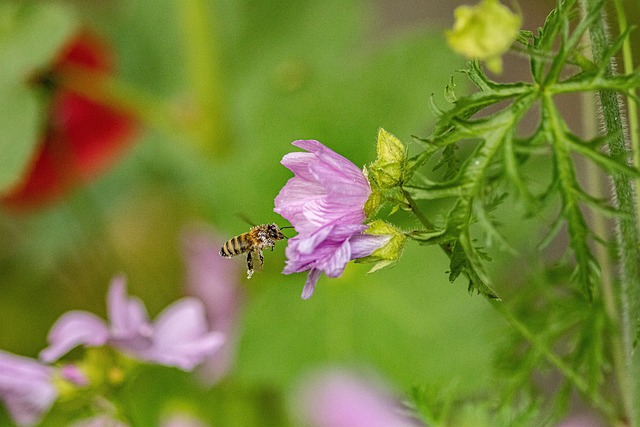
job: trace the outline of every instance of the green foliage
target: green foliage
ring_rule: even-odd
[[[407,235],[422,244],[438,244],[450,258],[449,278],[452,282],[464,274],[469,280],[469,290],[496,299],[494,275],[491,271],[491,258],[506,251],[517,261],[521,244],[503,230],[501,216],[506,211],[517,212],[524,218],[539,218],[535,230],[546,226],[549,213],[554,215],[548,234],[531,244],[540,252],[554,242],[557,263],[567,274],[553,281],[533,283],[525,277],[505,277],[511,287],[500,286],[501,296],[508,295],[508,301],[496,306],[515,329],[499,360],[507,382],[504,407],[516,408],[525,401],[535,402],[538,396],[550,393],[553,404],[542,405],[541,419],[551,420],[565,413],[572,392],[576,390],[608,419],[617,419],[616,410],[629,411],[627,380],[619,378],[623,402],[620,406],[604,399],[612,369],[620,369],[620,342],[617,328],[624,325],[624,316],[618,317],[603,268],[611,269],[606,255],[614,246],[606,228],[592,226],[588,218],[601,216],[622,224],[618,245],[625,250],[620,257],[624,284],[623,307],[638,291],[635,281],[625,278],[638,272],[637,243],[634,250],[627,244],[638,237],[628,183],[640,179],[640,171],[631,165],[629,153],[619,142],[625,140],[619,118],[606,118],[608,135],[587,140],[572,129],[556,101],[562,95],[598,91],[612,95],[640,86],[640,69],[616,77],[608,66],[631,33],[626,28],[591,61],[581,44],[587,32],[601,19],[605,2],[591,2],[582,18],[576,1],[560,1],[536,35],[523,31],[517,39],[529,57],[532,82],[501,83],[491,80],[474,60],[464,72],[478,89],[466,97],[456,95],[450,82],[445,91],[445,98],[452,106],[445,111],[432,102],[432,109],[439,119],[429,136],[417,139],[425,149],[409,160],[403,190],[422,226]],[[582,179],[587,162],[592,174],[611,177],[619,203],[604,199]],[[559,371],[564,379],[553,391],[535,389],[535,377]],[[535,127],[528,133],[522,132],[524,118],[538,117]],[[528,267],[529,273],[535,275],[537,262]],[[535,165],[547,164],[547,175]],[[426,419],[438,425],[436,413]],[[616,111],[619,102],[611,102],[609,108]]]
[[[191,376],[171,369],[145,367],[109,397],[121,402],[133,425],[156,425],[175,407],[215,425],[245,426],[288,425],[285,396],[308,370],[327,365],[367,366],[381,372],[401,389],[410,390],[413,407],[430,426],[544,425],[561,420],[576,393],[611,422],[627,422],[623,405],[611,391],[626,380],[618,374],[621,325],[609,306],[629,302],[607,294],[606,284],[618,287],[602,254],[615,249],[637,259],[637,248],[612,244],[605,230],[594,228],[589,219],[595,215],[632,224],[636,215],[629,204],[612,204],[583,182],[585,163],[621,182],[640,178],[639,170],[629,165],[626,151],[604,150],[624,134],[614,130],[599,138],[580,137],[557,102],[563,95],[604,90],[614,95],[640,86],[640,70],[614,76],[607,67],[633,33],[626,28],[593,60],[582,44],[591,26],[599,21],[605,1],[594,1],[581,18],[577,0],[560,1],[536,33],[520,31],[517,49],[530,60],[531,82],[494,82],[474,60],[460,73],[478,89],[469,95],[460,79],[451,77],[444,91],[445,109],[431,93],[440,93],[456,59],[439,36],[426,32],[388,34],[363,2],[242,0],[210,3],[194,0],[185,8],[170,0],[143,0],[112,9],[85,7],[81,21],[99,29],[117,48],[119,70],[113,86],[140,111],[151,127],[129,156],[106,176],[60,202],[29,217],[3,212],[0,218],[0,278],[4,286],[0,317],[2,348],[35,356],[53,319],[67,309],[105,310],[101,297],[111,275],[122,270],[153,313],[183,292],[183,265],[176,242],[185,223],[205,219],[228,237],[246,230],[235,214],[240,210],[259,221],[273,221],[273,198],[290,175],[279,163],[295,138],[316,138],[361,165],[372,163],[375,129],[387,128],[400,138],[385,132],[372,168],[373,194],[366,209],[371,221],[376,212],[395,222],[393,244],[377,254],[378,266],[394,266],[368,276],[363,265],[350,265],[341,279],[321,279],[312,301],[299,301],[304,275],[281,276],[284,244],[266,255],[265,266],[245,287],[247,297],[240,325],[236,362],[228,379],[206,391]],[[0,192],[19,181],[38,143],[44,102],[28,83],[33,74],[49,63],[76,26],[76,9],[36,2],[27,6],[0,6]],[[423,116],[430,106],[436,117],[431,133],[405,145],[400,140],[432,123]],[[65,425],[75,415],[56,406],[46,425]],[[492,383],[490,358],[495,342],[502,342],[494,368],[501,380]],[[468,291],[491,299],[468,298],[457,282],[468,278]],[[490,305],[510,324],[504,332]],[[523,124],[533,116],[536,123],[527,134]],[[83,416],[104,409],[82,407]],[[549,380],[553,387],[538,387],[540,378]]]
[[[433,170],[444,169],[442,177],[436,182],[426,174],[418,174],[403,188],[416,200],[449,200],[451,207],[444,220],[436,229],[412,235],[423,243],[448,244],[451,248],[451,270],[453,279],[463,271],[471,278],[470,289],[494,298],[483,258],[474,239],[478,232],[496,237],[505,247],[510,245],[485,214],[492,200],[504,201],[504,188],[519,201],[527,213],[532,215],[555,194],[560,194],[562,205],[558,221],[567,225],[571,251],[575,260],[574,281],[589,299],[600,274],[591,249],[591,242],[599,240],[587,226],[583,211],[585,207],[616,216],[632,214],[620,211],[586,192],[579,183],[573,154],[584,157],[609,174],[624,174],[633,178],[640,177],[638,170],[627,165],[626,159],[605,154],[600,150],[605,139],[585,140],[572,133],[555,104],[555,96],[566,93],[591,90],[596,79],[599,86],[621,91],[620,79],[634,85],[640,73],[615,78],[603,77],[602,63],[560,79],[568,65],[575,63],[576,44],[592,19],[592,14],[579,22],[574,32],[569,33],[567,29],[575,14],[570,1],[550,15],[541,31],[526,47],[535,53],[551,50],[557,41],[560,47],[550,62],[540,55],[531,55],[531,67],[535,83],[499,83],[489,79],[476,62],[471,62],[465,72],[478,88],[478,92],[456,99],[453,108],[446,111],[436,110],[439,120],[430,136],[420,139],[426,150],[414,158],[413,163],[417,168],[439,151],[441,155]],[[521,172],[527,163],[535,162],[538,158],[551,158],[553,166],[548,188],[536,192],[530,179]],[[535,106],[540,108],[539,123],[532,134],[522,138],[518,131],[521,121]],[[457,153],[461,144],[473,150],[463,159],[459,159]],[[491,106],[499,109],[489,115],[480,114],[482,110]],[[614,54],[620,46],[619,42],[613,45],[610,55]]]

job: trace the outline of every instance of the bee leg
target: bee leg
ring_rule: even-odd
[[[250,252],[247,252],[247,277],[249,280],[252,276],[254,271],[253,268],[252,251],[248,251]]]
[[[262,250],[258,250],[259,257],[260,261],[260,266],[262,267],[263,265],[264,256],[263,258],[263,252]]]

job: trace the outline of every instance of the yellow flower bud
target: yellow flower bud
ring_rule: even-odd
[[[455,21],[453,29],[446,32],[448,43],[454,51],[469,58],[485,61],[488,68],[496,74],[502,73],[502,62],[501,55],[507,51],[514,41],[521,26],[521,16],[515,14],[496,0],[483,0],[477,6],[460,6],[454,11]]]
[[[375,186],[384,189],[392,188],[402,183],[403,171],[406,155],[406,147],[399,139],[380,127],[378,134],[377,145],[377,159],[369,166],[368,171],[370,177],[374,180]]]

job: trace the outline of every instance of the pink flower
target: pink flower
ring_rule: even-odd
[[[42,364],[38,361],[0,351],[0,398],[4,403],[10,415],[17,424],[23,426],[33,425],[39,422],[43,415],[47,412],[58,397],[58,392],[53,384],[54,368]]]
[[[235,348],[240,311],[243,301],[243,297],[238,280],[241,269],[239,263],[229,263],[217,254],[225,240],[203,227],[195,227],[184,233],[182,241],[183,253],[186,265],[186,284],[188,293],[202,300],[211,329],[222,332],[226,339],[223,345],[215,355],[206,359],[201,368],[202,377],[209,384],[214,384],[224,377],[230,369],[235,358]]]
[[[224,341],[224,336],[219,332],[210,332],[207,323],[202,302],[194,298],[184,298],[172,304],[161,313],[153,324],[149,321],[145,307],[140,300],[126,295],[126,286],[124,278],[118,276],[112,282],[108,295],[107,302],[110,325],[91,313],[80,311],[72,311],[65,314],[54,324],[48,336],[49,346],[40,353],[40,359],[49,363],[58,359],[76,346],[95,346],[110,345],[142,360],[191,371],[208,356],[219,349]]]
[[[128,425],[121,421],[115,419],[108,415],[99,415],[89,418],[78,421],[72,424],[71,427],[129,427]]]
[[[296,402],[299,415],[307,425],[314,427],[416,427],[422,425],[416,420],[411,418],[406,414],[406,410],[384,387],[379,384],[345,372],[337,371],[329,371],[320,374],[310,379],[303,385]]]
[[[286,250],[287,263],[283,272],[289,274],[308,270],[309,274],[302,295],[302,299],[308,299],[312,294],[322,271],[330,277],[339,277],[350,260],[368,256],[387,242],[390,237],[362,234],[369,227],[363,223],[366,218],[364,211],[364,205],[372,192],[367,179],[359,168],[348,160],[315,140],[297,140],[292,144],[309,152],[289,153],[283,157],[282,163],[296,175],[288,181],[275,199],[275,212],[287,219],[299,234],[289,240]]]

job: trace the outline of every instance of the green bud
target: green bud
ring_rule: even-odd
[[[377,158],[368,168],[369,177],[371,178],[373,186],[383,189],[388,189],[398,186],[402,181],[406,155],[406,147],[399,139],[380,127],[378,134],[377,145]]]
[[[516,38],[522,22],[521,16],[515,14],[496,0],[483,0],[477,6],[460,6],[454,11],[455,21],[453,29],[446,32],[448,43],[454,51],[469,58],[485,61],[488,68],[496,74],[502,73],[502,62],[501,55],[507,51]]]
[[[394,226],[381,220],[376,220],[371,223],[366,231],[367,234],[378,235],[387,235],[391,237],[387,244],[373,252],[370,256],[358,260],[358,262],[365,263],[376,263],[369,272],[373,272],[388,266],[394,265],[402,254],[406,241],[406,234]]]
[[[367,218],[370,218],[374,216],[382,205],[383,198],[381,192],[374,188],[371,194],[365,203],[364,207],[364,211]]]

